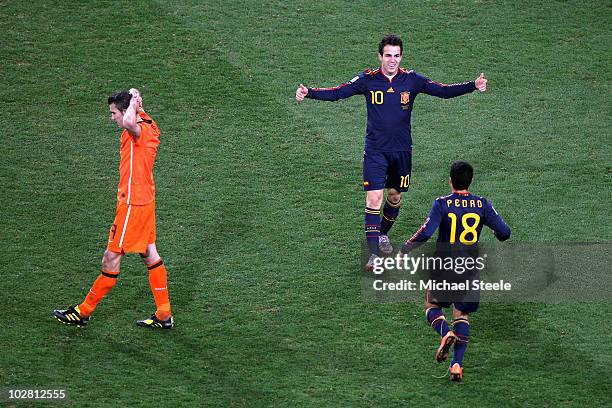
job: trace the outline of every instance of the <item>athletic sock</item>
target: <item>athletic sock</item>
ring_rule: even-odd
[[[103,269],[101,273],[95,281],[83,302],[78,306],[81,315],[86,317],[91,315],[95,309],[97,305],[102,299],[113,287],[116,283],[119,272],[113,271],[108,271]]]
[[[394,203],[390,202],[388,197],[383,208],[381,225],[380,234],[387,235],[389,231],[398,217],[401,205],[401,201]]]
[[[458,339],[455,344],[454,347],[453,359],[451,363],[451,366],[456,363],[462,365],[462,361],[468,344],[470,331],[470,325],[467,319],[462,318],[458,318],[453,321],[453,330]]]
[[[147,266],[149,273],[149,281],[156,305],[156,315],[159,320],[167,320],[171,315],[171,311],[167,285],[167,272],[162,260],[161,259]]]
[[[364,221],[366,240],[370,254],[374,254],[379,255],[379,247],[378,249],[379,242],[380,228],[381,218],[380,213],[381,213],[380,209],[374,209],[367,207],[365,209]]]
[[[429,324],[441,337],[445,336],[450,330],[449,326],[441,308],[432,307],[426,310],[426,317]]]

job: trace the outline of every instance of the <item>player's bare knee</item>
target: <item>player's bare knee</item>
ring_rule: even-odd
[[[369,191],[367,192],[366,201],[366,205],[368,208],[375,209],[380,209],[382,204],[383,196],[383,191],[381,190],[378,190],[374,191]]]
[[[141,253],[141,257],[143,261],[146,265],[149,265],[155,262],[157,262],[161,258],[158,252],[157,251],[156,246],[154,243],[148,245],[145,253]]]
[[[431,303],[426,301],[425,304],[425,309],[426,311],[431,308],[439,308],[440,306],[434,303]]]
[[[453,318],[456,319],[461,318],[467,320],[468,320],[469,316],[469,314],[461,311],[455,308],[453,308]]]
[[[401,200],[401,192],[398,191],[394,189],[389,189],[387,193],[387,200],[395,204],[400,202]]]
[[[105,270],[118,272],[120,268],[121,258],[122,258],[122,254],[111,251],[107,249],[104,253],[102,260],[102,268]]]

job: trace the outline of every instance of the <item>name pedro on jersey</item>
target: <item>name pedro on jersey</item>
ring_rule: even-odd
[[[462,282],[449,282],[445,280],[420,280],[418,283],[418,290],[443,291],[465,291],[470,290],[493,291],[511,291],[511,283],[503,280],[496,282],[486,282],[483,280],[466,280]],[[385,282],[382,280],[375,280],[373,283],[374,290],[381,291],[387,290],[394,291],[412,291],[417,290],[417,282],[406,280],[401,280],[397,282]]]

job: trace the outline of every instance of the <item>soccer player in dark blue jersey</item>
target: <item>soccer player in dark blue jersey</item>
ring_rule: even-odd
[[[458,161],[451,165],[449,183],[452,191],[450,195],[440,197],[435,200],[427,218],[421,228],[402,246],[400,257],[428,240],[438,228],[439,232],[437,242],[442,245],[451,244],[465,249],[476,245],[479,239],[484,225],[492,229],[496,238],[501,241],[507,240],[511,233],[510,229],[489,201],[482,197],[471,194],[468,190],[473,177],[473,167],[466,162]],[[449,368],[451,381],[458,381],[462,380],[463,358],[468,342],[470,330],[468,315],[478,309],[479,292],[466,294],[464,299],[451,299],[440,297],[434,292],[428,291],[426,302],[426,316],[428,324],[441,336],[441,342],[436,354],[436,361],[446,361],[450,347],[454,345],[453,359]],[[441,308],[453,306],[453,331],[448,324]],[[450,274],[454,273],[451,269]]]
[[[301,84],[296,91],[296,100],[301,101],[305,98],[329,101],[335,101],[357,95],[363,95],[367,106],[367,125],[363,165],[363,185],[366,192],[366,203],[364,221],[366,238],[370,253],[369,261],[366,265],[366,270],[371,270],[377,257],[382,253],[389,255],[393,250],[387,235],[399,213],[402,193],[407,191],[411,180],[412,158],[411,115],[415,99],[420,92],[442,98],[452,98],[478,90],[483,93],[488,85],[483,73],[474,81],[451,85],[441,84],[413,71],[400,68],[403,52],[403,46],[401,38],[395,35],[387,35],[380,41],[378,52],[380,67],[373,70],[366,70],[349,81],[334,88],[308,88]],[[387,191],[387,199],[381,213],[385,187]]]

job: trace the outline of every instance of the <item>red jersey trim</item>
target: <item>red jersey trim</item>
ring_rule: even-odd
[[[408,241],[410,243],[414,242],[414,241],[426,227],[427,223],[429,222],[430,218],[428,217],[418,230]]]
[[[348,85],[350,82],[351,81],[344,83],[334,87],[326,87],[320,88],[316,87],[314,88],[310,88],[311,90],[316,91],[332,91],[337,90],[343,87]]]
[[[429,80],[429,81],[427,82],[432,83],[442,86],[446,87],[450,85],[448,84],[442,83],[434,81]]]

